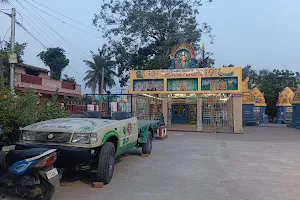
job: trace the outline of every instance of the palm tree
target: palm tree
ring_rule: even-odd
[[[95,94],[96,90],[97,87],[98,89],[99,94],[103,94],[102,87],[102,73],[104,76],[104,82],[103,89],[105,92],[108,87],[111,87],[116,85],[116,84],[114,80],[114,76],[116,76],[116,72],[114,71],[115,67],[113,62],[110,57],[105,55],[105,50],[102,50],[98,49],[98,54],[96,54],[91,51],[93,61],[90,61],[84,60],[85,64],[90,68],[86,73],[86,75],[84,79],[84,81],[86,81],[85,87],[91,88],[93,94]]]

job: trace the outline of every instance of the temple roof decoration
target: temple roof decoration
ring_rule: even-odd
[[[295,92],[294,97],[291,103],[294,104],[300,104],[300,84],[297,84],[297,88]]]
[[[294,93],[289,87],[285,87],[287,88],[284,88],[282,92],[279,93],[279,95],[277,103],[276,107],[277,106],[292,106],[291,103],[293,101],[294,97]]]
[[[176,45],[173,49],[170,55],[171,63],[170,69],[178,69],[195,68],[197,67],[196,64],[197,63],[196,58],[196,54],[194,49],[192,46],[192,45],[184,43],[185,44]]]
[[[243,104],[254,104],[253,99],[248,86],[249,77],[248,77],[243,81],[242,86],[242,90],[243,94],[242,101]]]
[[[261,93],[259,89],[258,88],[254,88],[253,90],[252,88],[251,94],[254,100],[255,106],[266,106],[264,95],[264,93]]]

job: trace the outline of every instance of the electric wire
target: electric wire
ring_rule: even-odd
[[[17,25],[18,25],[26,32],[30,35],[38,42],[45,48],[48,48],[38,39],[30,32],[20,23],[16,20],[17,21],[15,21]]]
[[[75,26],[64,21],[63,21],[57,17],[56,17],[51,14],[50,14],[47,12],[39,8],[32,4],[31,4],[32,6],[44,13],[57,20],[64,24],[65,24],[76,29],[86,33],[94,36],[100,39],[101,39],[103,38],[99,36],[84,30]]]
[[[11,28],[11,27],[10,25],[4,36],[2,40],[4,41],[6,36]]]
[[[28,4],[30,3],[26,0],[25,1],[31,8],[39,17],[36,18],[39,19],[41,21],[42,18],[43,21],[42,22],[45,24],[46,28],[48,27],[55,33],[63,40],[73,47],[77,49],[75,50],[78,50],[88,56],[91,56],[85,52],[78,47],[74,45],[65,38],[58,33],[43,17],[38,13],[34,7],[30,4]]]
[[[71,50],[67,48],[67,47],[62,44],[64,43],[58,43],[56,39],[53,35],[52,36],[50,32],[48,35],[47,31],[44,31],[49,27],[49,23],[48,25],[44,23],[43,22],[40,18],[36,17],[30,10],[23,5],[17,0],[17,1],[23,8],[27,10],[27,11],[31,16],[34,19],[45,28],[40,28],[38,25],[37,27],[46,35],[56,44],[58,44],[58,46],[61,46],[62,45],[67,49],[73,53],[75,52],[78,56],[75,56],[77,59],[78,57],[84,58],[80,56],[82,55],[80,54],[76,51]],[[50,47],[51,45],[53,43],[50,43]],[[33,21],[32,19],[31,21]]]
[[[23,27],[23,24],[16,20],[15,21],[17,25],[18,25],[29,34],[36,40],[45,48],[49,48],[44,44],[35,36],[30,32],[29,32],[27,28],[26,29],[24,25]],[[49,42],[45,37],[41,36],[37,30],[23,17],[22,16],[22,15],[25,16],[21,11],[17,11],[17,13],[19,13],[22,19],[37,33],[42,39],[46,40],[46,41],[49,45]],[[12,7],[16,7],[13,3],[9,2],[9,3]],[[34,24],[33,21],[32,23]]]
[[[86,26],[86,27],[91,29],[95,31],[99,31],[98,32],[101,30],[96,29],[85,24],[71,18],[52,9],[34,0],[31,0],[34,2],[52,11],[64,17],[70,19],[68,20],[72,20],[72,21],[84,26]],[[28,2],[26,0],[24,1]]]
[[[81,74],[83,73],[80,73],[74,69],[70,66],[68,65],[69,68],[77,74],[81,76],[82,78],[86,78]],[[38,38],[35,37],[30,33],[36,40]],[[110,79],[110,76],[106,75],[105,76],[105,77],[109,77]],[[78,59],[78,57],[73,55],[74,57]],[[16,7],[14,5],[11,6]],[[25,32],[27,30],[28,31],[26,28]],[[37,41],[39,41],[41,43],[38,39]],[[23,28],[25,28],[24,26]],[[83,60],[85,60],[84,58]],[[25,19],[24,18],[24,20],[25,20]],[[26,21],[27,23],[27,20]],[[19,24],[20,24],[20,23],[19,22]],[[32,27],[32,26],[31,25],[31,27]],[[36,29],[35,28],[35,30],[36,30]],[[54,30],[54,29],[53,28],[53,30]],[[64,38],[63,37],[63,39],[64,39]],[[47,41],[47,40],[46,39],[46,41]],[[44,46],[45,46],[45,45],[44,44]],[[80,54],[79,53],[79,55],[80,55]],[[82,60],[81,59],[81,61],[82,61]]]
[[[30,35],[39,43],[45,48],[47,48],[46,45],[45,45],[35,36],[21,23],[19,21],[15,20],[16,24],[19,26],[26,32]],[[33,30],[34,30],[39,34],[37,30],[32,26],[30,24],[23,16],[25,16],[24,14],[19,11],[18,12],[23,20],[27,22]],[[83,78],[85,78],[82,74],[77,71],[70,66],[68,66],[70,69]],[[28,11],[28,9],[18,1],[17,1],[20,5]],[[11,17],[11,14],[2,12],[10,17]],[[51,44],[46,38],[42,37],[45,40],[49,43]],[[16,7],[16,6],[10,3],[12,7]],[[34,14],[32,13],[29,14],[32,16],[34,16]],[[110,76],[106,75],[104,76],[110,78]],[[61,35],[55,31],[59,36]],[[62,36],[60,37],[63,39],[65,39]],[[45,34],[49,36],[48,34],[47,34],[43,31]],[[38,14],[36,11],[35,12]],[[41,17],[40,14],[39,16]],[[51,28],[54,30],[52,27]]]
[[[26,32],[30,35],[39,43],[45,48],[47,49],[46,45],[45,45],[27,29],[22,24],[16,20],[15,21],[18,26],[19,26]],[[78,72],[70,66],[68,65],[69,68],[76,73],[82,77],[83,77],[81,73]]]

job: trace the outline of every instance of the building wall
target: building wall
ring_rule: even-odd
[[[20,67],[15,67],[15,73],[26,74],[25,69]]]
[[[45,78],[49,78],[48,73],[44,72],[40,72],[39,78],[40,77]]]
[[[42,91],[40,92],[43,93],[48,93],[46,92],[55,93],[57,88],[58,90],[59,88],[59,93],[62,93],[68,96],[71,95],[81,95],[81,86],[76,84],[74,89],[68,89],[63,87],[63,82],[61,81],[53,80],[49,78],[45,78],[34,76],[32,76],[24,74],[16,73],[15,75],[15,79],[14,83],[15,87],[22,88],[31,88]]]

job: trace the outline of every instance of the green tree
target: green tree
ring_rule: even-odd
[[[33,90],[29,90],[25,95],[15,94],[11,92],[10,88],[6,87],[0,87],[0,110],[3,110],[0,113],[0,121],[1,125],[4,125],[6,135],[10,143],[15,142],[18,138],[20,132],[19,127],[23,127],[36,122],[38,118],[37,119],[38,113],[37,96]]]
[[[0,85],[4,86],[3,85],[5,81],[8,82],[9,80],[9,60],[10,46],[10,42],[5,41],[3,49],[0,49]],[[15,50],[17,57],[18,64],[19,63],[23,63],[24,61],[22,58],[23,54],[24,56],[24,51],[27,45],[27,43],[20,43],[16,42],[15,46]]]
[[[111,60],[111,57],[106,53],[107,51],[105,45],[102,49],[102,50],[98,49],[98,54],[96,54],[91,51],[92,57],[93,60],[91,61],[84,60],[85,64],[89,67],[89,69],[86,73],[86,75],[84,79],[86,82],[85,86],[89,88],[91,88],[93,94],[95,94],[96,90],[97,86],[99,94],[102,94],[101,88],[102,72],[104,67],[104,85],[103,87],[106,92],[107,87],[111,87],[116,85],[114,78],[116,76],[115,67],[115,62]]]
[[[38,120],[38,97],[35,91],[31,89],[29,89],[25,95],[21,97],[18,98],[18,101],[16,113],[18,117],[17,119],[18,121],[19,127],[23,127],[34,123]]]
[[[48,48],[47,51],[43,51],[37,55],[44,63],[44,64],[50,68],[50,76],[52,79],[59,80],[61,79],[62,72],[65,67],[69,64],[69,59],[67,59],[65,55],[65,51],[61,48],[57,47],[58,48]]]
[[[68,112],[66,110],[59,108],[58,103],[58,89],[55,94],[51,96],[51,101],[48,103],[39,107],[39,116],[38,114],[39,119],[37,120],[42,121],[58,118],[63,118],[68,116]]]
[[[70,83],[72,83],[76,84],[76,79],[73,77],[71,77],[66,74],[64,74],[63,77],[62,81]]]
[[[259,78],[256,70],[254,70],[250,64],[249,64],[245,66],[242,71],[242,76],[243,80],[247,78],[245,77],[249,77],[249,88],[252,89],[258,86],[259,82],[258,80]],[[234,64],[230,64],[229,66],[234,66]]]
[[[135,69],[155,69],[168,68],[170,64],[169,56],[172,49],[175,45],[182,43],[190,43],[198,50],[202,34],[206,34],[213,39],[214,37],[211,32],[211,27],[206,23],[198,24],[196,18],[199,12],[199,7],[203,5],[201,0],[129,0],[124,1],[116,0],[104,0],[99,13],[95,14],[93,21],[94,25],[101,28],[104,33],[104,37],[110,41],[112,52],[118,66],[118,75],[120,79],[121,86],[126,85],[129,77],[128,71]],[[211,0],[206,1],[211,3]]]

